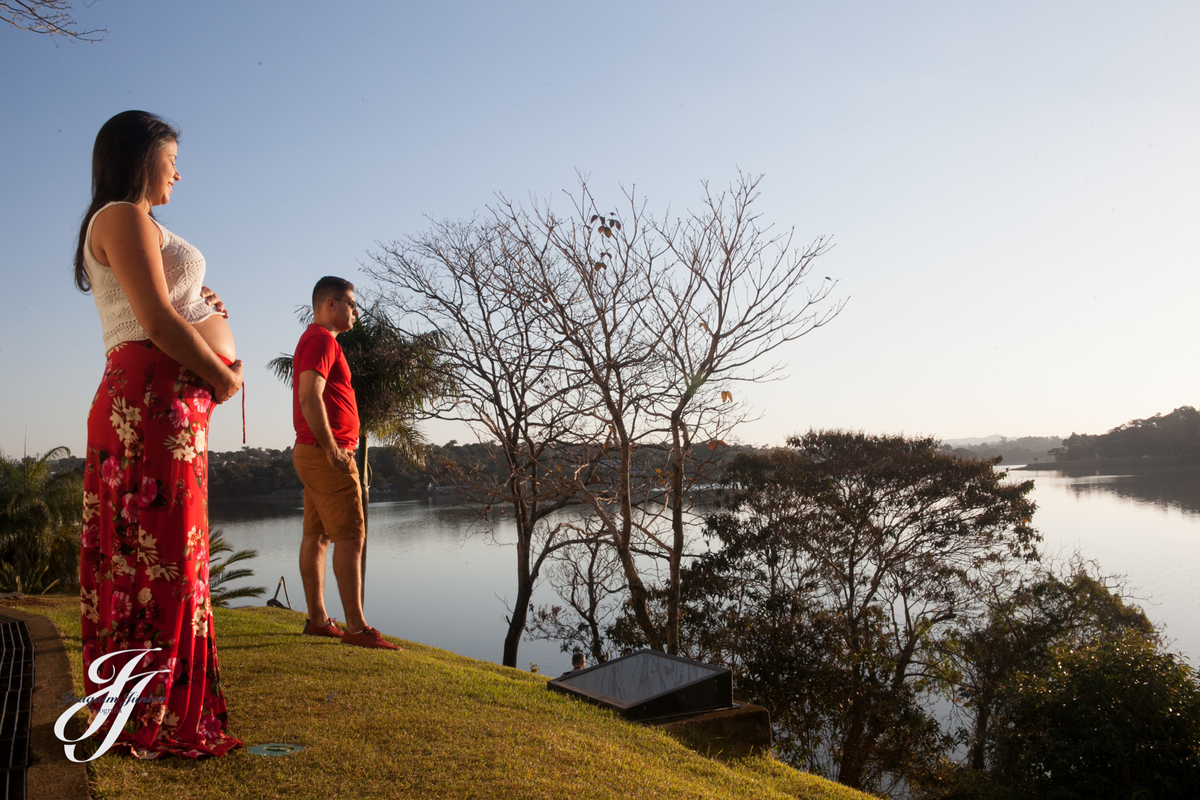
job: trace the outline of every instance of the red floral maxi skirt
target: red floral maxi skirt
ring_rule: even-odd
[[[152,679],[127,721],[118,741],[144,752],[197,757],[222,754],[242,744],[228,734],[227,713],[219,675],[208,581],[207,434],[213,403],[211,387],[148,341],[119,344],[108,357],[103,378],[89,413],[82,530],[81,583],[83,662],[87,695],[105,687],[94,684],[89,671],[94,659],[122,650],[159,650],[142,655],[134,673],[168,670]],[[115,656],[100,666],[101,677],[110,679],[131,657]]]

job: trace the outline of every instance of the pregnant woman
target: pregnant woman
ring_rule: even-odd
[[[101,678],[108,679],[132,658],[139,660],[136,673],[158,672],[135,707],[118,741],[145,759],[168,753],[189,757],[218,756],[241,744],[230,735],[218,668],[208,584],[207,433],[213,405],[231,399],[242,386],[242,369],[221,300],[203,286],[205,260],[197,249],[154,220],[151,207],[169,203],[177,173],[178,131],[161,118],[143,111],[126,111],[111,118],[98,133],[93,151],[92,202],[82,222],[75,261],[75,283],[82,292],[91,291],[100,316],[107,359],[104,375],[89,412],[82,529],[81,584],[83,660],[88,695],[103,687],[94,684],[89,668],[97,658],[120,651],[152,651],[117,655],[100,666]]]

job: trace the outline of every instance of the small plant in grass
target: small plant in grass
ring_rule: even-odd
[[[227,584],[234,581],[255,576],[253,570],[246,568],[229,569],[230,565],[258,557],[258,551],[253,549],[235,551],[225,540],[221,528],[210,532],[209,555],[209,583],[211,602],[214,607],[228,607],[231,601],[241,599],[262,597],[265,593],[265,587],[257,586],[245,586],[234,588]],[[218,559],[219,554],[232,554],[223,559]]]

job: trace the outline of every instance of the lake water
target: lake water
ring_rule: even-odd
[[[364,610],[368,623],[384,633],[444,649],[470,657],[499,663],[502,658],[507,613],[516,588],[515,529],[502,520],[496,524],[495,539],[483,532],[473,510],[426,501],[371,503]],[[273,595],[281,575],[285,578],[293,609],[306,610],[297,562],[302,526],[301,498],[280,501],[212,504],[211,528],[222,528],[234,549],[252,548],[259,551],[259,557],[244,564],[255,570],[255,578],[237,583],[269,587],[260,604]],[[518,666],[526,670],[532,662],[544,673],[555,675],[570,669],[570,654],[563,654],[556,643],[523,641],[518,652]],[[326,574],[326,604],[330,615],[344,621],[330,556]],[[542,586],[532,599],[536,605],[555,601],[553,590]]]
[[[1076,551],[1097,562],[1105,573],[1126,575],[1129,587],[1155,623],[1162,625],[1178,650],[1200,663],[1200,497],[1200,470],[1161,469],[1123,475],[1012,472],[1014,479],[1035,479],[1033,498],[1039,506],[1033,522],[1044,536],[1043,553],[1066,558]],[[365,608],[368,622],[385,633],[488,661],[500,662],[509,601],[515,596],[516,569],[512,527],[497,523],[496,542],[480,531],[473,511],[423,501],[371,504]],[[299,497],[267,502],[213,504],[211,526],[223,528],[227,539],[236,549],[257,548],[260,557],[247,563],[257,575],[250,583],[269,586],[265,599],[273,594],[281,574],[286,580],[293,608],[305,609],[297,562],[302,520]],[[523,641],[517,660],[522,669],[536,663],[542,673],[555,675],[570,668],[569,659],[553,642]],[[343,619],[330,564],[327,573],[326,600],[330,615]],[[555,603],[554,591],[543,585],[534,593],[534,604]]]
[[[1161,468],[1120,475],[1013,472],[1014,476],[1029,475],[1035,479],[1034,499],[1039,506],[1033,521],[1044,537],[1043,554],[1069,556],[1074,550],[1097,563],[1105,573],[1126,575],[1129,592],[1174,643],[1169,648],[1187,655],[1193,667],[1200,664],[1200,469],[1175,469]]]

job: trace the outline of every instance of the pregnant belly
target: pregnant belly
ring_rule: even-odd
[[[236,352],[233,335],[226,319],[217,313],[192,325],[214,352],[231,363],[236,360]]]

